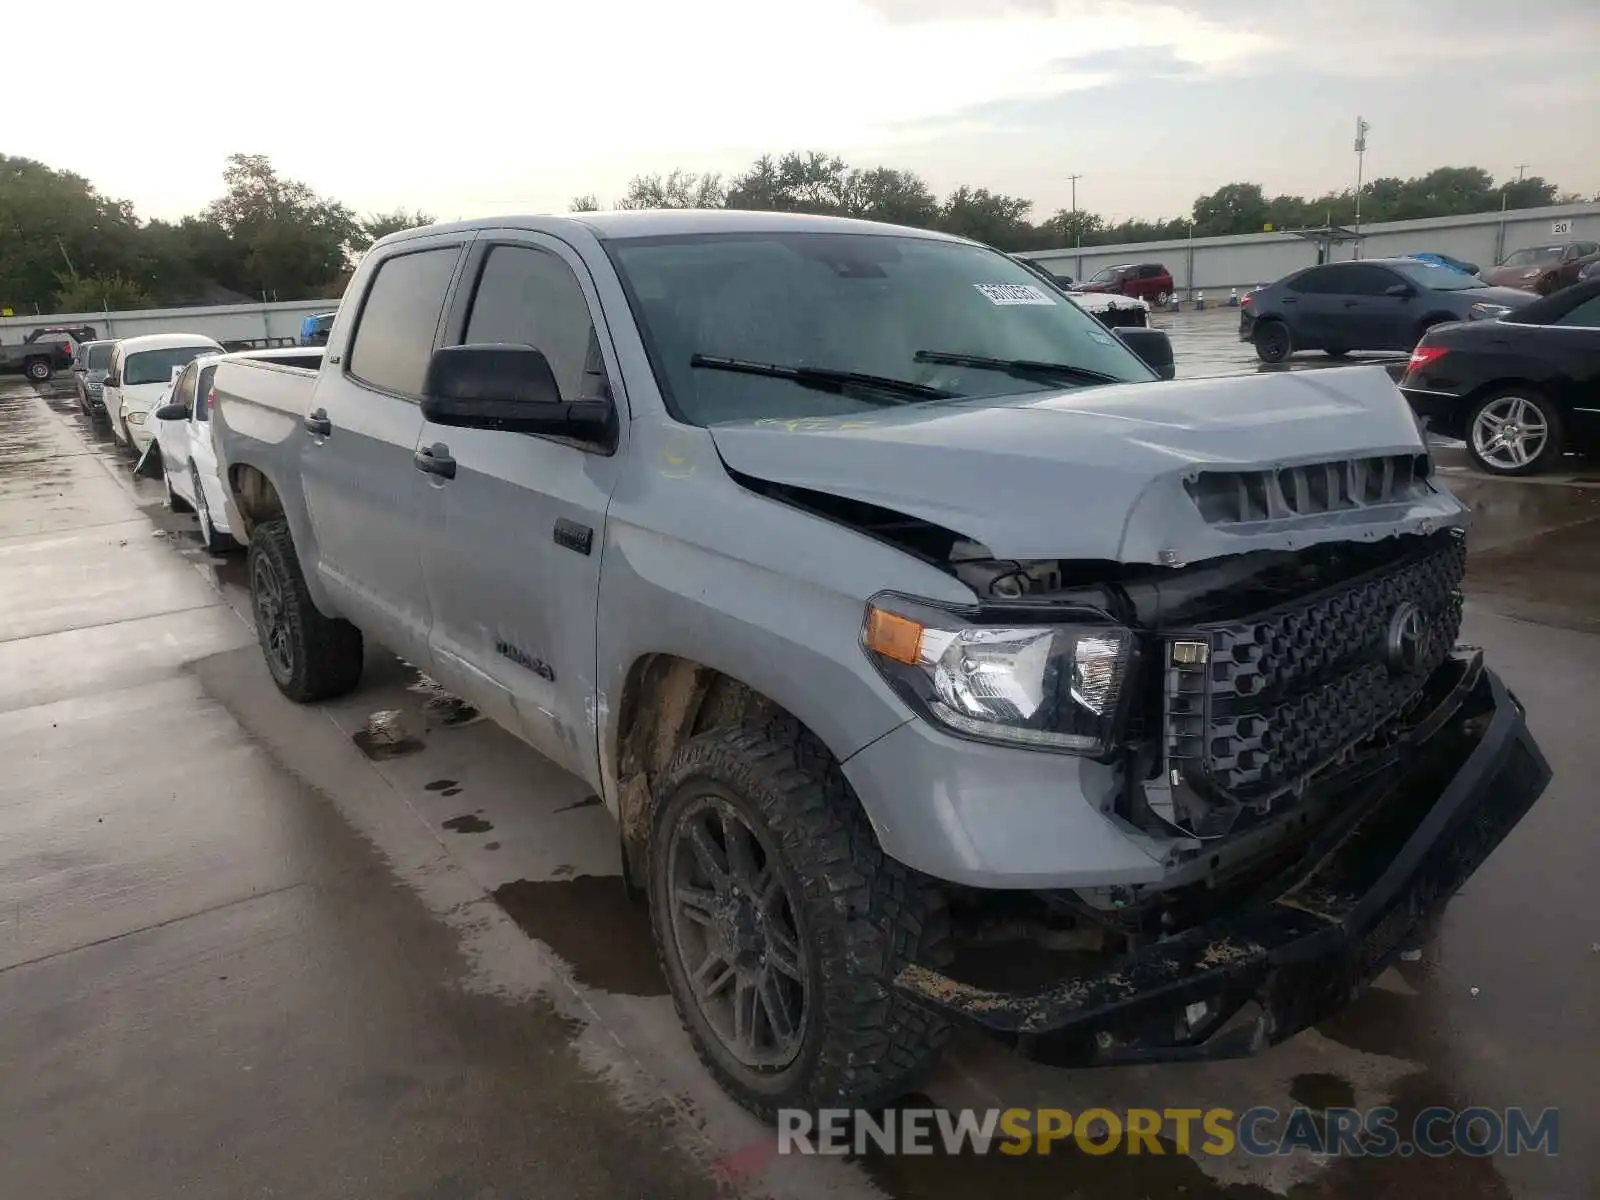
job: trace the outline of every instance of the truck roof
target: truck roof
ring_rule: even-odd
[[[740,233],[801,232],[908,236],[955,241],[967,240],[928,230],[841,217],[767,211],[667,209],[505,216],[445,223],[394,233],[381,240],[380,245],[441,232],[501,228],[518,228],[554,232],[564,227],[583,226],[601,240],[708,233]]]

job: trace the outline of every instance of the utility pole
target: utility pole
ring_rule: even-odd
[[[1355,257],[1359,259],[1361,255],[1360,228],[1360,206],[1363,177],[1364,155],[1366,148],[1366,135],[1371,126],[1358,115],[1354,148],[1357,158],[1357,171],[1354,206]]]
[[[1076,199],[1076,183],[1082,177],[1082,173],[1073,173],[1067,177],[1071,186],[1071,209],[1073,230],[1075,238],[1075,246],[1078,252],[1075,263],[1074,272],[1074,279],[1082,279],[1081,230],[1076,219],[1077,208]]]
[[[1502,185],[1502,202],[1500,212],[1500,220],[1497,233],[1496,264],[1503,260],[1505,252],[1505,235],[1508,192],[1511,181],[1508,179],[1506,183]],[[1532,164],[1516,164],[1518,183],[1522,182],[1526,169]]]

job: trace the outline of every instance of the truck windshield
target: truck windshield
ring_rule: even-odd
[[[219,348],[212,345],[195,345],[189,346],[170,347],[135,353],[128,356],[124,369],[122,383],[127,386],[170,382],[172,368],[183,366],[202,354],[219,352]]]
[[[870,387],[817,387],[813,374],[846,372],[895,384],[901,402],[936,403],[939,398],[1000,395],[1092,385],[1097,376],[1113,382],[1150,382],[1151,372],[1098,322],[999,252],[960,242],[896,235],[771,232],[767,233],[679,235],[616,240],[605,243],[643,332],[666,401],[677,418],[699,426],[739,420],[845,414],[883,405]],[[995,363],[1055,363],[1054,373],[996,369]],[[725,368],[713,360],[763,365],[761,372]]]

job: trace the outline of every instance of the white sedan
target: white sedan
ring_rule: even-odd
[[[154,334],[122,339],[116,343],[102,390],[102,395],[112,434],[118,443],[131,446],[143,455],[153,437],[149,414],[169,387],[173,369],[182,366],[202,354],[223,352],[220,344],[204,335],[186,334]]]
[[[195,359],[182,369],[152,416],[166,488],[167,502],[174,511],[195,511],[200,525],[200,535],[208,550],[218,554],[239,545],[229,524],[223,484],[218,473],[210,423],[214,374],[223,354],[207,354]],[[321,365],[321,347],[249,351],[225,357],[260,359],[279,365],[313,369]]]

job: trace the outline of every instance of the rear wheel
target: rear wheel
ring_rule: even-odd
[[[284,695],[300,704],[346,695],[358,685],[362,669],[363,645],[361,632],[349,622],[322,614],[311,600],[286,521],[281,518],[256,525],[250,539],[249,569],[252,609],[259,641],[275,684]]]
[[[1292,352],[1292,341],[1288,328],[1283,321],[1274,319],[1256,321],[1252,337],[1255,350],[1259,359],[1267,363],[1280,363],[1287,359]]]
[[[907,961],[938,963],[948,944],[948,920],[938,886],[883,855],[838,766],[810,734],[788,719],[711,730],[684,744],[659,779],[649,850],[649,891],[654,934],[675,1005],[701,1059],[726,1091],[766,1120],[785,1107],[879,1107],[912,1089],[937,1060],[948,1032],[944,1022],[894,996],[891,980]]]
[[[1168,306],[1171,300],[1171,293],[1165,290],[1159,292],[1155,299],[1157,306],[1164,308]]]
[[[1553,404],[1537,390],[1527,387],[1516,387],[1501,390],[1480,400],[1470,412],[1466,442],[1470,456],[1479,467],[1492,474],[1508,476],[1528,475],[1546,469],[1560,458],[1563,432],[1559,415]]]
[[[36,358],[28,361],[25,365],[26,374],[31,379],[37,382],[47,381],[53,376],[53,366],[48,360]]]

